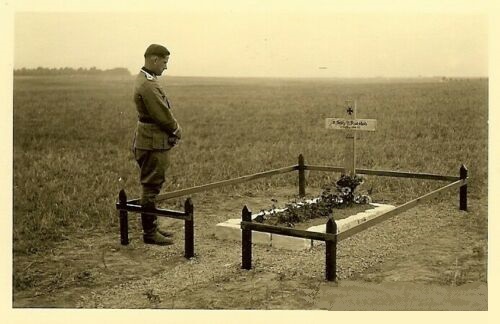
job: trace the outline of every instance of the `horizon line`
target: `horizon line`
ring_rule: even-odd
[[[424,76],[420,75],[418,76],[239,76],[217,75],[172,75],[163,75],[158,77],[163,78],[208,78],[249,79],[444,79],[489,79],[489,75],[481,76],[468,76],[464,75],[458,76],[442,75]],[[104,75],[88,75],[76,73],[74,74],[56,74],[52,75],[48,74],[34,75],[13,75],[16,77],[50,77],[73,76],[77,75],[95,77],[101,77]],[[130,73],[130,77],[136,76],[137,73],[134,74]],[[125,75],[117,75],[122,77]]]
[[[446,78],[448,79],[457,78],[461,79],[466,78],[489,78],[489,75],[425,75],[403,76],[384,76],[380,75],[374,76],[259,76],[255,76],[247,75],[249,76],[219,75],[180,75],[166,74],[161,77],[176,77],[183,78],[181,77],[194,78],[256,78],[263,79],[261,78],[274,79],[278,78],[281,79],[398,79],[431,78]],[[64,69],[66,68],[75,70],[82,69],[89,70],[93,68],[99,71],[104,72],[117,69],[124,69],[128,71],[131,76],[137,75],[140,72],[132,73],[129,68],[125,67],[99,68],[94,67],[44,67],[40,66],[35,68],[22,67],[13,69],[13,72],[19,71],[23,69],[28,70],[37,70],[38,68],[45,69]],[[38,75],[41,76],[61,76],[66,74],[56,75]]]

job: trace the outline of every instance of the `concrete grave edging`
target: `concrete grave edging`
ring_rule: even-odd
[[[281,249],[294,250],[306,250],[319,245],[324,245],[325,242],[276,234],[267,233],[252,231],[252,242],[255,244],[270,246]],[[343,232],[351,228],[374,218],[395,208],[393,205],[374,203],[369,204],[376,207],[337,221],[337,233]],[[228,219],[227,221],[217,224],[215,230],[215,235],[218,239],[225,240],[237,241],[241,242],[241,237],[240,218]],[[326,224],[309,227],[308,231],[326,233]],[[276,210],[262,212],[252,215],[252,220],[264,214],[276,213],[284,209],[274,209]],[[315,203],[317,199],[306,201],[308,203]]]

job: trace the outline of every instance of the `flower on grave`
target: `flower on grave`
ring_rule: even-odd
[[[357,187],[364,182],[364,178],[360,176],[356,175],[352,176],[344,174],[342,174],[340,178],[336,183],[337,187],[343,188],[344,187],[349,187],[351,190],[351,192],[354,192],[356,188]]]
[[[254,221],[259,222],[257,223],[262,223],[268,218],[266,217],[265,216],[265,215],[263,211],[257,215],[254,219]]]
[[[368,204],[372,202],[372,200],[370,196],[366,195],[356,195],[354,198],[354,202],[357,204]]]
[[[361,203],[366,204],[372,203],[372,198],[370,196],[366,195],[362,195],[361,198]]]
[[[349,195],[351,192],[351,188],[347,187],[341,187],[340,190],[341,193],[345,196]]]
[[[301,222],[313,218],[323,216],[330,216],[334,208],[342,208],[349,207],[352,203],[361,204],[371,203],[371,198],[367,195],[355,194],[355,188],[364,182],[363,178],[356,175],[352,177],[348,175],[341,175],[340,179],[335,182],[325,185],[318,200],[315,205],[310,205],[305,201],[301,199],[297,199],[292,202],[285,204],[283,211],[277,211],[274,203],[278,201],[271,200],[273,209],[265,211],[264,215],[255,221],[267,221],[273,225],[282,224],[291,228],[294,223]]]

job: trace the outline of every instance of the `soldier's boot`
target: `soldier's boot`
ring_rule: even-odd
[[[143,240],[145,244],[150,244],[166,246],[167,245],[171,245],[175,243],[170,239],[162,235],[157,231],[156,231],[152,233],[145,233],[143,236]]]
[[[156,222],[157,220],[155,215],[143,214],[142,213],[141,218],[143,230],[143,239],[144,243],[148,244],[165,245],[169,245],[173,244],[173,241],[160,234],[158,230]]]
[[[170,231],[165,230],[158,227],[157,230],[158,233],[165,237],[170,237],[174,236],[174,233]]]
[[[171,237],[175,234],[173,232],[162,229],[158,226],[157,216],[156,215],[152,215],[142,214],[143,216],[143,229],[153,227],[150,223],[154,224],[154,226],[159,234],[160,234],[165,237]],[[155,203],[153,202],[147,202],[142,205],[143,208],[148,209],[155,209]],[[147,218],[151,216],[151,219]]]

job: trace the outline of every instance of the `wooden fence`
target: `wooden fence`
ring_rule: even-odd
[[[145,208],[134,202],[138,200],[131,200],[127,201],[126,192],[122,189],[119,194],[119,198],[116,207],[119,213],[120,225],[120,239],[122,245],[129,245],[128,230],[128,212],[143,213],[163,217],[167,217],[177,219],[184,220],[185,238],[185,252],[184,256],[189,259],[194,256],[194,207],[190,198],[187,198],[184,205],[184,211],[180,211],[155,208]]]
[[[359,174],[447,181],[453,182],[435,191],[399,206],[395,209],[345,232],[336,234],[336,225],[333,219],[330,226],[334,229],[332,233],[316,233],[305,231],[285,231],[289,228],[279,227],[272,229],[266,225],[243,221],[241,227],[248,231],[257,231],[276,231],[285,230],[282,235],[286,235],[302,237],[325,241],[327,246],[326,259],[335,258],[336,242],[346,238],[364,229],[372,226],[395,215],[415,206],[420,203],[433,197],[444,190],[460,187],[460,210],[467,210],[467,185],[468,173],[466,168],[462,165],[459,176],[439,175],[435,174],[363,169],[356,169],[355,172]],[[194,256],[194,208],[191,198],[187,198],[184,205],[184,211],[180,211],[156,208],[152,209],[144,209],[140,204],[140,199],[132,199],[128,200],[125,191],[121,189],[116,205],[120,220],[120,236],[122,245],[129,245],[128,232],[128,212],[143,213],[184,220],[185,224],[185,257],[190,258]],[[302,153],[298,158],[298,164],[212,183],[164,193],[157,196],[156,202],[194,194],[230,185],[236,185],[249,181],[269,177],[294,171],[298,171],[298,192],[300,197],[305,197],[306,191],[305,170],[316,171],[344,172],[346,168],[328,166],[306,165]],[[326,261],[331,263],[330,270],[326,271],[328,280],[334,280],[335,272],[331,268],[335,268],[335,261]]]
[[[270,225],[257,223],[252,222],[252,214],[245,205],[242,212],[242,220],[241,224],[242,234],[242,268],[245,269],[250,270],[252,266],[252,231],[262,232],[304,238],[322,241],[325,241],[326,249],[325,257],[326,263],[325,267],[326,279],[330,281],[335,280],[336,272],[337,228],[336,223],[331,216],[326,223],[326,233],[314,232]]]
[[[452,181],[452,182],[431,192],[403,204],[391,210],[381,214],[374,218],[338,233],[336,223],[332,215],[326,223],[326,229],[325,233],[315,232],[252,222],[252,215],[246,205],[242,211],[242,220],[241,224],[242,234],[242,268],[249,270],[252,266],[252,231],[262,232],[304,238],[314,240],[325,241],[326,245],[325,257],[326,261],[325,274],[326,280],[331,281],[336,281],[336,259],[337,243],[379,223],[380,223],[438,195],[444,191],[459,188],[459,209],[467,211],[467,192],[468,172],[466,167],[462,165],[459,172],[459,176],[440,175],[424,173],[418,173],[378,170],[356,169],[356,173],[383,176],[411,178],[446,181]],[[345,168],[326,166],[305,165],[302,155],[299,158],[298,170],[299,172],[299,195],[304,196],[305,192],[304,170],[325,171],[342,172]]]

